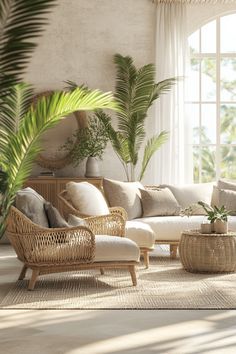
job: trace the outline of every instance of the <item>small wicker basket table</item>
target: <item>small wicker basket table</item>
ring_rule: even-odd
[[[210,234],[203,234],[198,230],[183,231],[182,233],[179,245],[179,249],[180,259],[184,269],[190,272],[201,273],[207,272],[211,273],[226,272],[236,272],[236,232],[230,232],[226,234],[218,234],[214,233]]]

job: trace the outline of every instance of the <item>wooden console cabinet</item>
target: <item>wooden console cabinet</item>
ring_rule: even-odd
[[[57,195],[63,190],[65,189],[67,183],[71,181],[77,182],[81,182],[86,181],[96,186],[97,188],[102,189],[102,178],[94,178],[70,177],[34,177],[36,178],[32,178],[28,179],[24,186],[33,188],[36,191],[45,198],[45,200],[49,201],[50,202],[57,208],[61,211]]]

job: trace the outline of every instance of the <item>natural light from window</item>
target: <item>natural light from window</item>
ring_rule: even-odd
[[[188,88],[187,110],[190,121],[191,129],[191,139],[193,155],[193,178],[195,183],[212,181],[218,179],[219,177],[232,179],[236,179],[236,13],[230,15],[219,17],[203,26],[189,37],[189,42],[191,59],[190,84]]]

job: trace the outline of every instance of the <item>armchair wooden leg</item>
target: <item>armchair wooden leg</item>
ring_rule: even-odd
[[[28,290],[33,290],[35,286],[35,284],[37,280],[37,278],[39,274],[40,273],[38,269],[33,269],[32,272],[31,278],[29,283]]]
[[[138,285],[137,284],[136,272],[135,267],[136,266],[132,265],[128,267],[131,277],[133,285],[134,286]]]
[[[145,250],[141,253],[143,253],[144,263],[146,267],[146,269],[149,268],[149,251]]]
[[[22,268],[21,272],[18,278],[18,280],[23,280],[25,277],[27,269],[27,267],[25,264]]]
[[[177,255],[177,253],[178,245],[170,244],[170,256],[172,259],[176,259]]]
[[[100,268],[100,271],[101,275],[104,275],[105,271],[104,273],[104,268]]]

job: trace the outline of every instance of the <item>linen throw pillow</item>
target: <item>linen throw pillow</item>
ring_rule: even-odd
[[[69,182],[66,186],[67,191],[70,199],[74,207],[82,213],[82,214],[94,216],[105,215],[109,214],[110,212],[105,199],[102,193],[93,185],[87,182],[78,182],[80,183],[73,182]]]
[[[226,209],[230,211],[230,215],[236,215],[236,190],[228,190],[218,189],[218,195],[219,207],[223,206],[223,204],[226,208]]]
[[[236,183],[222,179],[221,179],[219,180],[218,181],[217,186],[214,187],[212,198],[212,206],[217,205],[215,206],[220,206],[220,194],[220,190],[227,190],[236,191]],[[223,201],[221,200],[221,203]],[[221,197],[222,200],[222,196]]]
[[[144,190],[140,189],[142,206],[143,210],[143,217],[160,216],[160,215],[164,216],[171,215],[179,215],[181,208],[173,194],[168,188],[161,188],[163,189],[148,190]]]
[[[44,205],[45,210],[48,220],[50,229],[51,228],[64,228],[69,227],[69,225],[66,221],[61,215],[60,213],[51,203],[47,202]]]
[[[161,187],[165,187],[169,188],[175,197],[182,209],[188,208],[191,205],[195,204],[199,201],[202,201],[209,205],[211,205],[212,194],[213,190],[214,183],[201,183],[197,184],[189,184],[177,186],[173,185],[161,185]],[[201,206],[196,205],[193,211],[193,215],[204,215],[206,214]]]
[[[217,187],[222,190],[224,189],[225,190],[231,190],[236,191],[236,183],[231,182],[226,180],[220,179],[217,184]]]
[[[18,210],[19,210],[33,222],[38,225],[48,228],[49,226],[48,220],[44,209],[45,199],[34,190],[32,188],[28,187],[26,188],[21,190],[17,192],[15,201],[15,205]]]
[[[103,187],[106,199],[111,207],[122,207],[126,210],[128,217],[128,221],[136,218],[140,218],[142,215],[142,210],[140,190],[144,188],[140,182],[123,182],[115,180],[107,179],[103,179]]]

